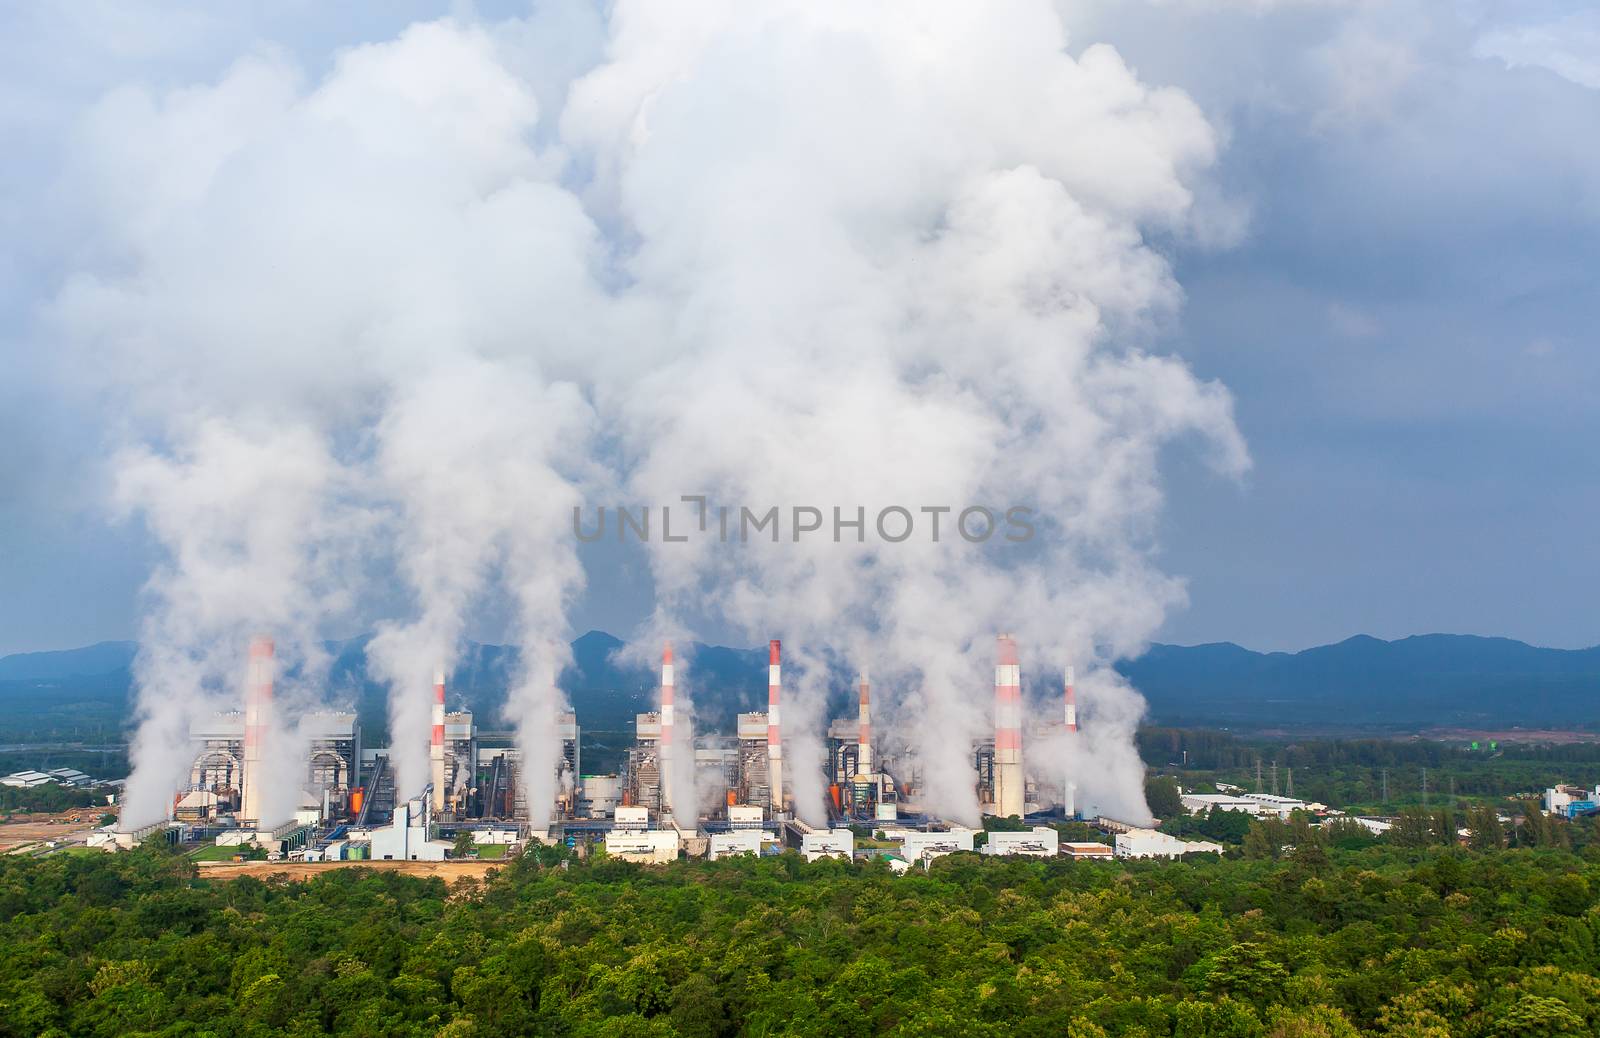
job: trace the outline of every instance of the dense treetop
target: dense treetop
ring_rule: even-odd
[[[349,1035],[1124,1035],[1353,1036],[1589,1035],[1600,1031],[1600,868],[1565,849],[1467,850],[1390,847],[1312,849],[1281,858],[1144,863],[1004,861],[957,854],[935,862],[930,872],[893,878],[884,866],[782,858],[644,868],[610,860],[562,867],[554,850],[517,860],[486,882],[425,880],[362,868],[337,868],[311,881],[198,881],[191,863],[161,852],[0,860],[0,1034]]]

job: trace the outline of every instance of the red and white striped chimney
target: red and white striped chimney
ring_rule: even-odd
[[[243,759],[241,782],[241,816],[259,825],[269,821],[262,818],[266,782],[263,767],[264,746],[269,728],[273,691],[275,646],[271,638],[258,636],[251,640],[244,714]]]
[[[1078,730],[1074,683],[1074,668],[1069,664],[1065,669],[1065,725],[1067,731],[1074,732]]]
[[[768,738],[770,802],[772,811],[775,815],[783,810],[783,775],[780,710],[781,684],[781,641],[772,639],[769,643],[769,683]]]
[[[661,669],[660,696],[660,733],[658,753],[664,812],[672,810],[674,802],[673,777],[674,713],[675,682],[672,647],[670,642],[664,644]]]
[[[432,721],[430,747],[430,758],[432,789],[431,804],[434,813],[443,812],[447,796],[444,740],[445,724],[445,673],[441,667],[435,671],[433,689]]]
[[[874,772],[874,766],[871,739],[870,700],[870,685],[867,672],[863,671],[859,677],[858,774],[862,776],[871,776]]]
[[[1025,798],[1021,751],[1021,700],[1019,659],[1015,639],[1007,633],[997,638],[997,660],[995,672],[995,734],[994,779],[995,814],[1002,817],[1014,815],[1019,817],[1025,813]]]

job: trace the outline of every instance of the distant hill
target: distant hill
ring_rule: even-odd
[[[53,680],[75,677],[103,675],[130,666],[137,650],[137,643],[129,641],[108,641],[76,649],[22,653],[0,657],[0,681],[17,680]]]
[[[1122,663],[1118,668],[1148,699],[1154,719],[1171,724],[1298,725],[1321,724],[1401,726],[1438,724],[1594,727],[1600,719],[1600,647],[1577,650],[1540,648],[1509,639],[1431,633],[1388,642],[1365,635],[1295,653],[1257,653],[1227,642],[1188,647],[1155,644],[1140,658]]]
[[[1434,634],[1389,641],[1363,636],[1295,653],[1258,653],[1230,643],[1184,646],[1158,644],[1117,668],[1146,696],[1156,723],[1239,727],[1414,727],[1435,725],[1596,727],[1600,718],[1600,647],[1578,650],[1539,648],[1509,639]],[[129,717],[129,664],[137,647],[129,642],[108,642],[80,649],[0,656],[0,739],[39,738],[114,729]],[[656,666],[620,663],[623,641],[593,630],[572,642],[574,663],[560,679],[588,731],[627,731],[635,713],[654,705]],[[693,644],[679,649],[689,660],[701,726],[729,731],[739,709],[761,709],[765,701],[766,650]],[[487,728],[503,725],[497,716],[518,663],[517,648],[470,642],[449,681],[451,709],[465,704]],[[384,688],[367,677],[366,649],[370,636],[327,645],[335,660],[329,675],[330,699],[355,706],[375,738],[384,727]],[[835,676],[841,709],[847,694],[843,676]]]

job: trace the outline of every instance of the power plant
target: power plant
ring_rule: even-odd
[[[469,710],[448,711],[445,668],[432,674],[426,788],[419,792],[398,790],[394,754],[386,747],[363,746],[359,721],[352,712],[324,711],[306,714],[291,727],[274,713],[274,642],[262,636],[251,641],[242,708],[195,721],[189,729],[195,752],[186,788],[175,792],[171,817],[203,838],[260,845],[312,859],[378,857],[444,858],[454,836],[465,829],[494,842],[561,841],[583,853],[595,848],[640,861],[668,860],[681,851],[725,855],[787,845],[811,857],[855,853],[850,826],[865,826],[901,843],[915,859],[972,847],[972,830],[946,823],[923,809],[922,763],[913,747],[878,740],[872,717],[872,682],[864,669],[853,680],[854,716],[835,718],[826,728],[824,773],[804,785],[825,790],[826,828],[820,830],[794,814],[797,776],[785,773],[781,641],[769,641],[767,710],[738,713],[734,733],[691,733],[676,707],[677,675],[672,644],[663,644],[656,708],[635,715],[633,737],[615,774],[582,774],[579,719],[570,711],[558,714],[554,802],[533,811],[525,798],[524,756],[513,733],[481,730]],[[1077,789],[1058,760],[1059,783],[1049,778],[1030,784],[1024,765],[1024,718],[1020,659],[1016,639],[1005,633],[996,638],[992,735],[973,746],[973,791],[981,812],[1006,817],[1075,816]],[[1065,672],[1063,726],[1070,754],[1078,727],[1071,666]],[[1038,839],[996,843],[1042,853]],[[1028,737],[1050,738],[1047,725]]]

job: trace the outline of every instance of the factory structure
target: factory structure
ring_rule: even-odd
[[[185,837],[246,845],[313,860],[443,859],[464,830],[478,843],[561,842],[583,854],[599,852],[641,862],[666,861],[685,853],[720,857],[794,849],[808,858],[874,856],[855,839],[866,831],[894,845],[897,865],[923,863],[942,854],[974,850],[975,831],[946,823],[921,809],[921,765],[907,746],[879,741],[872,722],[872,683],[864,670],[853,681],[854,715],[833,719],[825,733],[826,827],[816,829],[794,814],[794,776],[785,769],[781,642],[769,642],[766,710],[738,713],[734,733],[695,734],[676,712],[673,646],[664,645],[655,708],[640,712],[616,774],[583,774],[579,723],[572,711],[560,714],[554,809],[532,811],[524,796],[523,759],[512,733],[480,729],[470,711],[448,709],[445,670],[433,673],[426,787],[419,792],[399,790],[389,747],[364,745],[358,717],[352,712],[326,711],[299,716],[291,731],[274,716],[275,645],[259,637],[249,647],[247,679],[240,708],[194,721],[190,730],[193,755],[186,788],[175,791],[168,826],[188,826]],[[1004,633],[995,640],[993,731],[972,747],[973,787],[982,813],[1034,822],[1076,817],[1076,788],[1066,780],[1034,786],[1024,770],[1024,720],[1020,659],[1016,639]],[[1034,823],[1022,832],[992,833],[981,848],[985,854],[1058,855],[1057,831]],[[1063,723],[1068,754],[1078,728],[1072,668],[1067,667],[1054,739]]]

